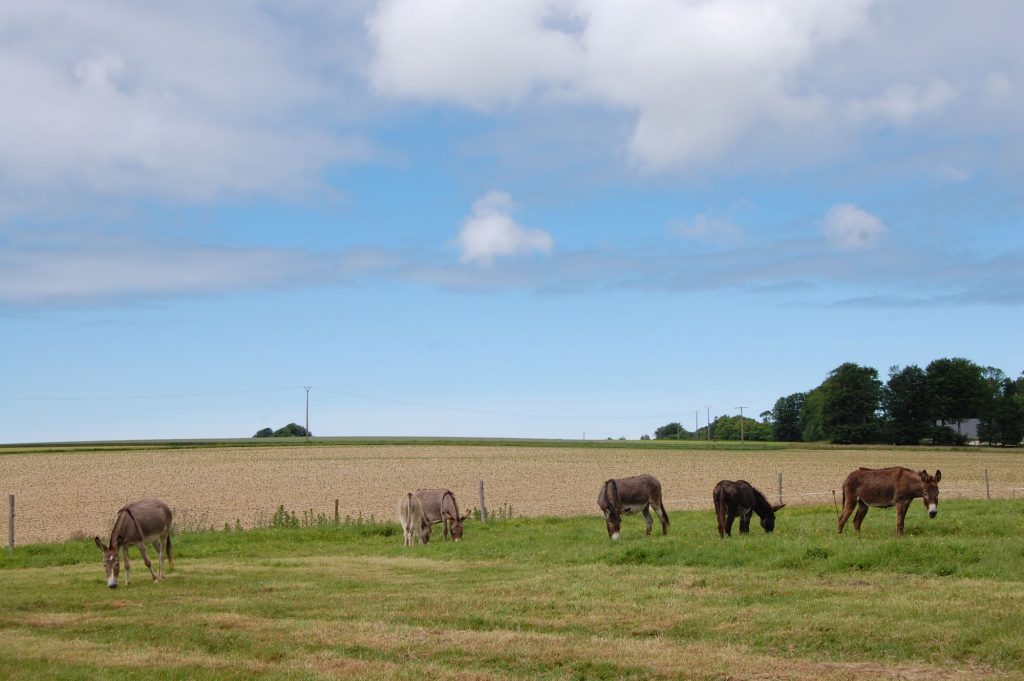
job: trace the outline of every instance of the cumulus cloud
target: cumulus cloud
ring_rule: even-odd
[[[851,204],[839,204],[832,207],[826,215],[821,225],[824,236],[830,245],[841,250],[862,250],[874,247],[886,234],[887,230],[882,220],[876,216]]]
[[[461,250],[460,262],[491,265],[496,258],[535,253],[550,254],[553,248],[553,238],[543,230],[523,227],[515,222],[510,215],[512,207],[511,197],[504,192],[492,191],[475,202],[472,213],[463,222],[455,242]]]
[[[789,81],[812,60],[820,48],[845,38],[863,23],[871,0],[848,0],[822,3],[787,0],[730,0],[708,3],[649,0],[627,3],[586,3],[573,0],[505,0],[487,4],[487,10],[468,0],[426,3],[415,0],[389,0],[367,19],[373,56],[368,73],[378,93],[398,98],[437,99],[483,108],[519,102],[529,95],[594,103],[633,114],[635,122],[627,145],[640,165],[655,170],[704,161],[730,147],[757,123],[801,120],[820,112],[821,104],[814,95],[800,95]]]
[[[287,195],[318,185],[321,171],[332,164],[364,159],[370,154],[370,146],[355,136],[338,135],[336,122],[315,114],[318,110],[343,108],[336,78],[344,60],[309,44],[307,11],[342,33],[345,17],[332,17],[309,6],[270,13],[253,4],[220,5],[188,1],[169,6],[128,4],[106,0],[87,5],[40,0],[31,3],[0,3],[0,24],[8,28],[0,47],[0,181],[6,192],[43,196],[59,191],[67,198],[71,190],[101,196],[141,196],[175,200],[205,200],[250,193]]]

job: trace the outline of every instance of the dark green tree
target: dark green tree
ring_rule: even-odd
[[[808,394],[803,392],[781,397],[777,400],[771,412],[771,422],[774,440],[794,442],[802,440],[801,415]]]
[[[689,439],[690,433],[683,428],[679,422],[672,422],[656,429],[655,434],[655,439]]]
[[[880,437],[880,425],[877,414],[879,409],[882,386],[876,369],[847,362],[833,370],[819,388],[822,392],[821,415],[826,437],[836,444],[854,444],[876,442]]]
[[[944,358],[932,361],[926,369],[931,420],[944,423],[956,423],[958,435],[960,431],[960,421],[979,416],[979,408],[984,398],[985,390],[981,367],[973,362],[963,358]]]
[[[271,437],[274,435],[274,431],[270,427],[264,428],[258,431],[253,437],[256,438],[260,438]]]
[[[289,424],[281,428],[274,432],[274,437],[301,437],[312,436],[305,428],[294,423],[289,423]]]
[[[917,444],[930,434],[934,425],[930,417],[927,378],[925,371],[916,365],[911,365],[906,367],[892,366],[889,371],[889,379],[881,393],[881,402],[886,421],[885,426],[886,440],[898,444]]]
[[[824,394],[821,386],[807,393],[800,411],[799,426],[802,441],[813,442],[824,440],[828,438],[823,417],[823,411]]]

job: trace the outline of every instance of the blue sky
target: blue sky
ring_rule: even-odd
[[[304,419],[305,385],[310,385],[310,425],[315,434],[635,438],[675,419],[688,426],[738,409],[756,417],[782,395],[812,388],[843,361],[887,368],[959,355],[1019,376],[1024,335],[1024,48],[1018,39],[1024,8],[1019,2],[649,0],[627,3],[568,0],[309,2],[297,3],[25,3],[0,8],[0,326],[4,363],[0,392],[0,442],[241,436]]]

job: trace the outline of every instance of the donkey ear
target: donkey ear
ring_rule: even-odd
[[[96,546],[102,551],[106,551],[106,547],[103,544],[98,536],[94,538]]]
[[[941,479],[941,471],[938,469],[936,469],[934,477],[934,480],[937,484]]]
[[[927,482],[929,476],[926,470],[921,470],[920,472],[919,470],[919,475],[923,481]]]
[[[463,521],[464,521],[470,518],[472,514],[472,511],[469,511],[458,520]]]
[[[773,506],[772,507],[772,512],[776,512],[780,510],[786,506],[786,504],[785,503]]]
[[[119,547],[124,545],[124,539],[123,535],[117,535],[116,541],[116,545],[112,543],[111,549],[115,546]]]

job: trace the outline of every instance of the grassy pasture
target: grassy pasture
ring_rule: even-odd
[[[711,511],[673,511],[669,537],[643,537],[641,518],[627,518],[621,543],[609,542],[600,517],[528,518],[467,527],[466,541],[404,549],[397,525],[391,523],[183,534],[175,538],[177,567],[162,584],[149,583],[140,559],[133,560],[135,583],[115,591],[106,589],[97,549],[85,540],[20,547],[13,560],[0,556],[0,678],[158,678],[566,679],[729,678],[847,679],[875,678],[938,679],[1024,678],[1024,500],[943,501],[937,520],[928,520],[919,502],[908,515],[906,538],[895,539],[893,510],[871,510],[861,535],[836,536],[833,508],[812,505],[783,510],[774,536],[759,531],[720,542]]]

